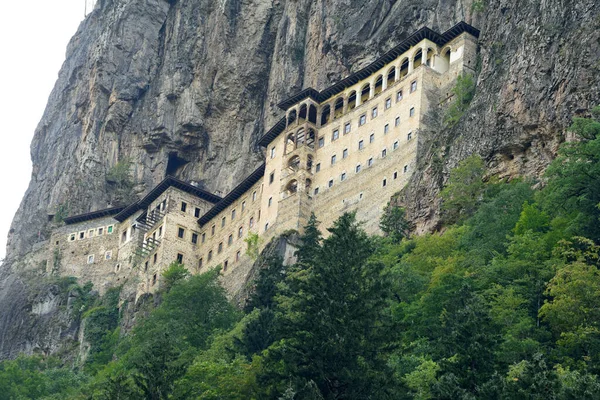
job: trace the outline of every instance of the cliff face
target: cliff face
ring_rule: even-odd
[[[435,225],[434,197],[449,168],[474,151],[484,156],[493,170],[501,175],[541,174],[562,139],[571,117],[600,102],[600,7],[596,0],[475,0],[193,0],[99,0],[95,9],[82,24],[68,47],[66,60],[32,144],[33,175],[27,192],[12,224],[3,275],[14,278],[15,260],[30,251],[34,243],[47,238],[48,215],[66,203],[71,214],[104,208],[120,200],[106,175],[118,161],[131,161],[135,185],[133,195],[144,193],[168,173],[201,182],[208,190],[224,194],[258,165],[263,156],[255,144],[261,133],[282,115],[274,104],[308,85],[321,89],[370,62],[423,25],[442,32],[462,19],[481,30],[479,71],[476,96],[464,118],[451,130],[429,132],[431,150],[421,159],[421,166],[403,200],[422,231]],[[0,320],[32,319],[32,314],[15,315],[6,303],[0,305]],[[2,341],[0,352],[23,349],[22,344]],[[0,323],[0,338],[14,334],[16,328]],[[1,299],[9,299],[13,290],[21,285],[3,285]]]

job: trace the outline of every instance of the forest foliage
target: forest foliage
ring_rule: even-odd
[[[83,316],[91,322],[90,353],[82,366],[65,365],[55,358],[24,357],[0,363],[0,399],[357,399],[600,399],[600,109],[596,108],[592,118],[575,120],[571,128],[579,140],[563,144],[544,178],[543,185],[520,178],[509,182],[486,178],[484,164],[476,155],[467,159],[452,171],[447,187],[441,193],[444,227],[440,232],[409,238],[403,210],[388,206],[381,223],[385,237],[368,237],[353,214],[343,214],[323,235],[316,216],[311,217],[302,237],[295,265],[284,266],[280,258],[269,258],[260,272],[247,305],[242,312],[231,305],[218,282],[218,269],[202,275],[189,275],[183,266],[174,264],[164,275],[170,281],[159,305],[127,335],[120,334],[118,306],[114,291],[97,300]]]

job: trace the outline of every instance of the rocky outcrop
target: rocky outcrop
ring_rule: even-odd
[[[453,129],[428,132],[430,152],[424,154],[404,200],[421,231],[434,227],[436,215],[434,198],[449,169],[467,155],[478,151],[498,175],[540,174],[553,155],[572,116],[600,102],[600,6],[596,0],[545,0],[529,1],[489,0],[196,0],[99,0],[68,46],[67,57],[31,146],[33,172],[29,188],[12,224],[0,296],[0,321],[4,319],[18,285],[6,284],[16,279],[11,271],[16,261],[31,250],[35,242],[46,239],[48,218],[61,204],[72,214],[107,207],[114,197],[107,175],[118,162],[130,161],[135,195],[141,195],[169,173],[184,179],[194,179],[213,192],[224,194],[263,159],[255,141],[281,114],[276,104],[299,89],[310,86],[320,89],[365,65],[423,25],[442,31],[464,19],[481,30],[476,96],[466,114]],[[0,351],[24,349],[19,341],[2,340]],[[0,337],[6,337],[7,327],[0,323]]]

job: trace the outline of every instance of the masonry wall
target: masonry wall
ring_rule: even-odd
[[[73,276],[83,283],[90,281],[94,284],[94,288],[102,293],[108,288],[113,286],[116,279],[116,271],[118,252],[118,223],[110,216],[76,224],[66,225],[54,231],[48,244],[48,255],[47,270],[65,276]],[[112,232],[108,233],[110,227],[112,228]]]
[[[263,179],[256,183],[239,198],[214,217],[212,221],[201,227],[200,232],[205,238],[204,242],[200,244],[197,253],[198,260],[202,259],[202,266],[199,271],[204,272],[219,265],[222,265],[222,274],[226,276],[230,274],[242,263],[252,262],[246,253],[247,247],[245,240],[250,233],[260,233],[263,243],[271,232],[264,232],[262,207],[263,189]],[[235,209],[235,216],[231,215]]]

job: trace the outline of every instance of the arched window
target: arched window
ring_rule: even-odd
[[[399,78],[400,80],[408,74],[409,61],[408,58],[404,58],[406,59],[403,59],[400,65]]]
[[[388,87],[396,81],[396,67],[392,66],[388,71],[387,75]]]
[[[361,90],[361,104],[369,100],[370,95],[370,91],[371,85],[368,83],[364,85]]]
[[[300,128],[297,132],[296,137],[296,146],[297,148],[304,145],[305,141],[305,132],[304,128]]]
[[[323,126],[325,125],[329,122],[331,111],[331,109],[329,104],[328,104],[324,106],[321,112],[321,119],[320,123],[322,127]]]
[[[315,145],[315,132],[313,129],[309,129],[306,138],[306,144],[309,148],[314,149]]]
[[[296,193],[297,193],[298,188],[298,184],[297,180],[293,179],[286,185],[286,194],[288,195],[292,195]]]
[[[289,126],[290,125],[295,121],[297,117],[297,113],[295,109],[289,113],[287,122]]]
[[[285,154],[289,153],[295,150],[296,146],[295,145],[295,133],[291,132],[293,133],[288,134],[286,142],[285,150]]]
[[[312,185],[312,180],[308,178],[307,178],[305,182],[305,189],[307,194],[311,193],[309,192]]]
[[[351,91],[349,96],[348,97],[348,110],[352,110],[355,106],[356,108],[356,91],[352,90],[354,91]]]
[[[441,51],[440,56],[436,62],[436,64],[435,69],[439,71],[441,73],[448,71],[450,63],[451,47],[447,47]]]
[[[430,48],[428,48],[427,51],[426,58],[425,56],[427,66],[433,67],[435,53],[434,49]]]
[[[300,157],[297,155],[289,159],[288,164],[288,168],[294,171],[298,170],[300,165]]]
[[[413,69],[415,69],[419,67],[423,62],[423,56],[422,51],[420,48],[415,54],[413,58]]]
[[[383,88],[383,76],[381,75],[379,75],[376,80],[375,85],[374,91],[374,95],[380,94]]]
[[[338,97],[340,98],[336,99],[334,107],[334,118],[339,118],[343,113],[344,100],[343,97]]]
[[[300,121],[305,120],[306,120],[307,116],[307,106],[306,104],[302,104],[300,108],[299,115],[299,117],[298,117]]]
[[[310,123],[316,124],[317,122],[317,109],[315,105],[311,104],[309,107],[308,115],[308,119]]]

